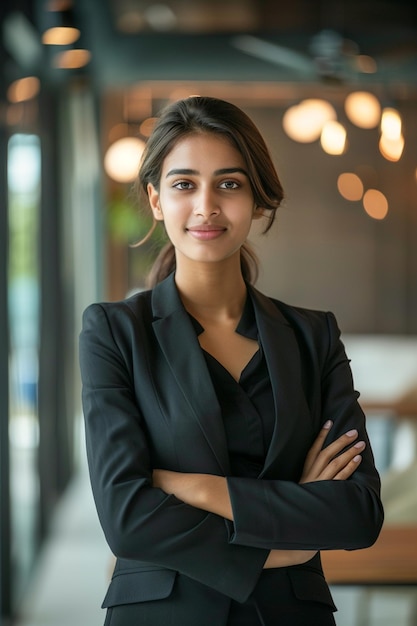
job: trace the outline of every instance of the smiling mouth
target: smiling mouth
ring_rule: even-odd
[[[199,224],[201,225],[192,226],[187,228],[187,230],[192,232],[211,231],[222,231],[226,229],[225,227],[219,225],[209,224]]]
[[[198,226],[193,226],[186,229],[193,237],[202,240],[207,240],[214,239],[222,235],[226,230],[226,228],[218,225],[203,224]]]

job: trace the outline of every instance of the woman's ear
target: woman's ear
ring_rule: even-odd
[[[255,206],[253,214],[253,219],[260,219],[260,218],[265,216],[265,212],[263,207]]]
[[[155,220],[159,221],[163,221],[164,217],[162,211],[160,207],[159,198],[159,192],[155,188],[152,183],[148,183],[147,188],[148,197],[150,206]]]

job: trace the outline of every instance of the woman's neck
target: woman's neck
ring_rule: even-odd
[[[232,261],[228,263],[207,263],[195,264],[191,267],[183,267],[180,263],[177,267],[175,281],[184,305],[188,312],[199,320],[212,321],[224,321],[240,319],[246,299],[246,286],[240,268],[240,259],[238,264]]]

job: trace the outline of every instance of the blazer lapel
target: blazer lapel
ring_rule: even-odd
[[[272,438],[260,478],[276,463],[280,456],[284,462],[282,468],[285,473],[290,465],[287,451],[294,448],[288,443],[301,429],[305,429],[305,419],[308,408],[303,391],[301,372],[301,363],[298,344],[293,329],[276,305],[267,297],[252,287],[248,289],[253,301],[260,341],[264,352],[270,376],[273,391],[275,407],[275,424]]]
[[[183,305],[175,285],[174,274],[170,276],[155,287],[152,294],[152,305],[154,317],[153,327],[159,343],[176,381],[187,401],[216,459],[221,471],[226,476],[229,472],[229,461],[226,438],[221,415],[221,411],[206,363],[190,318]]]

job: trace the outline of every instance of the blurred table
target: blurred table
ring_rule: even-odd
[[[361,585],[365,584],[374,585],[387,584],[400,585],[417,584],[417,524],[413,526],[384,526],[378,539],[374,546],[362,550],[348,551],[323,551],[321,554],[324,572],[329,584]]]
[[[404,418],[417,419],[417,402],[414,400],[400,400],[389,402],[365,401],[360,402],[362,408],[365,414],[372,413],[376,413],[380,412],[382,414],[386,413],[391,414],[399,418]]]

